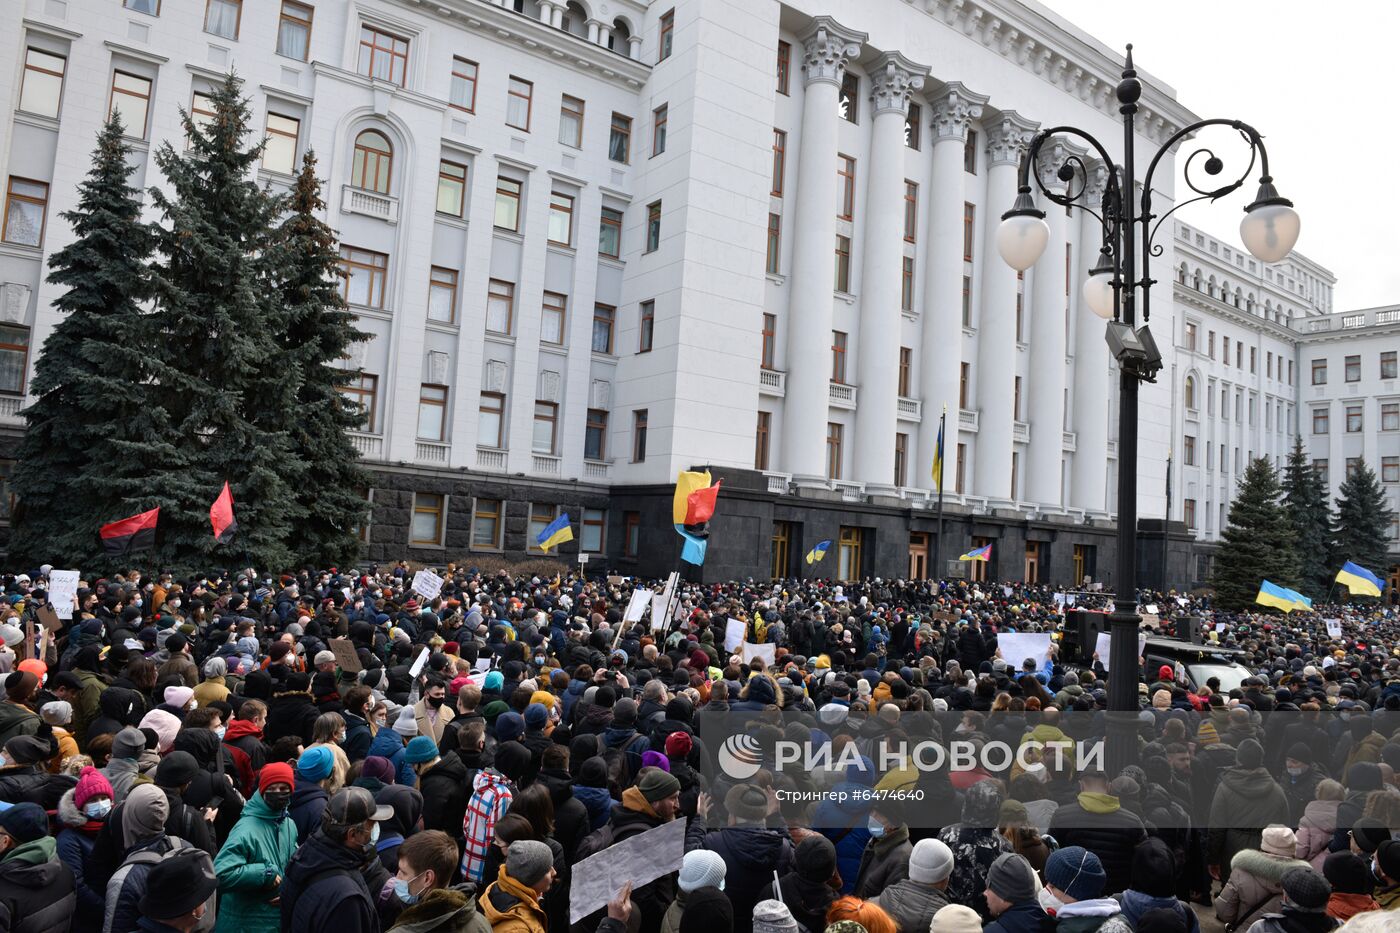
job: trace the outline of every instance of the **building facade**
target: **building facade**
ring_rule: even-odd
[[[268,144],[259,178],[283,189],[305,149],[317,152],[333,226],[340,230],[347,299],[371,337],[345,365],[361,374],[350,391],[366,415],[353,440],[376,476],[363,557],[488,564],[537,554],[533,535],[563,510],[575,521],[576,542],[562,549],[624,573],[656,574],[675,567],[680,545],[669,519],[675,472],[705,466],[726,481],[703,576],[971,574],[998,578],[1113,583],[1117,381],[1099,322],[1081,307],[1079,284],[1098,252],[1093,219],[1049,210],[1052,242],[1039,264],[1019,277],[995,253],[996,223],[1015,195],[1017,165],[1037,127],[1069,122],[1112,141],[1122,132],[1113,95],[1122,57],[1034,3],[871,0],[333,0],[25,0],[5,7],[0,63],[6,217],[0,252],[0,428],[12,449],[35,352],[56,322],[43,262],[72,236],[57,214],[72,207],[100,122],[117,108],[133,131],[138,185],[161,184],[151,153],[163,142],[183,146],[180,107],[199,117],[211,84],[235,69]],[[1209,541],[1205,515],[1229,499],[1238,453],[1281,453],[1303,402],[1284,378],[1290,326],[1237,313],[1208,290],[1195,307],[1177,280],[1171,370],[1142,393],[1142,432],[1138,509],[1145,518],[1165,514],[1167,458],[1190,428],[1201,467],[1175,467],[1177,524],[1191,483],[1195,526],[1144,521],[1143,567],[1166,546],[1170,578],[1188,581]],[[1291,259],[1263,273],[1283,276],[1257,299],[1301,319],[1305,302],[1282,283],[1307,280],[1313,312],[1330,311],[1330,275],[1302,258]],[[1193,118],[1168,86],[1145,73],[1139,145],[1154,148]],[[1230,353],[1258,351],[1251,378],[1202,352],[1212,315],[1230,320]],[[938,541],[932,459],[944,410],[944,534]],[[1087,169],[1074,183],[1099,189],[1109,168],[1058,146]],[[989,564],[944,562],[983,542],[995,545]],[[1209,422],[1219,392],[1249,416]],[[1231,449],[1228,471],[1205,471],[1206,447]],[[1153,199],[1169,210],[1174,173],[1164,164]],[[822,539],[834,541],[826,563],[809,568],[801,556]],[[1233,259],[1200,257],[1221,282]],[[1195,409],[1177,404],[1186,377],[1193,379]],[[1197,249],[1180,225],[1168,250]]]

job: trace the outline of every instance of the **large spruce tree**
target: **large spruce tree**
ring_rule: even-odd
[[[283,416],[294,405],[297,377],[289,368],[278,339],[288,329],[271,247],[283,202],[254,181],[262,145],[247,143],[250,111],[239,80],[230,74],[210,95],[214,115],[200,125],[182,113],[188,146],[181,151],[165,143],[155,156],[166,186],[150,190],[162,218],[156,236],[156,261],[153,267],[155,392],[168,409],[179,446],[178,456],[148,463],[163,508],[158,558],[165,567],[246,566],[277,570],[288,566],[293,554],[287,544],[302,513],[287,477],[292,450]],[[209,508],[226,480],[231,484],[238,527],[231,543],[217,544],[210,529]]]
[[[62,318],[47,337],[37,359],[13,483],[20,505],[8,554],[23,565],[44,562],[99,572],[115,569],[102,553],[99,526],[158,504],[147,475],[149,464],[176,457],[166,410],[150,396],[149,321],[141,309],[150,292],[146,264],[153,246],[149,229],[140,219],[141,206],[129,181],[133,170],[120,119],[115,114],[100,132],[89,173],[79,187],[76,209],[60,215],[72,226],[75,240],[50,256],[50,282],[64,289],[53,301]]]
[[[1350,560],[1380,575],[1387,566],[1388,531],[1394,517],[1375,472],[1361,459],[1338,487],[1336,519],[1332,529],[1331,572],[1332,577],[1343,563]]]
[[[370,338],[358,330],[342,296],[337,236],[319,217],[325,210],[313,152],[307,151],[288,206],[289,213],[277,232],[274,252],[286,325],[281,348],[288,361],[287,372],[296,374],[295,408],[287,412],[292,454],[289,462],[305,513],[290,543],[298,561],[320,567],[353,560],[360,545],[354,528],[365,519],[367,504],[362,492],[371,481],[346,433],[362,421],[359,412],[340,391],[356,374],[340,365],[353,344]]]
[[[1263,579],[1291,588],[1297,584],[1297,559],[1294,549],[1294,532],[1288,515],[1280,500],[1281,492],[1276,472],[1268,459],[1257,458],[1249,463],[1230,509],[1228,523],[1222,535],[1222,544],[1214,564],[1212,579],[1218,605],[1228,609],[1245,609],[1252,606]]]
[[[1307,458],[1300,437],[1295,437],[1295,445],[1289,456],[1283,479],[1284,503],[1293,531],[1299,566],[1298,578],[1301,591],[1314,599],[1324,598],[1331,584],[1328,558],[1332,519],[1326,486]]]

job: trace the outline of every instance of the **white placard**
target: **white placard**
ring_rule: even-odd
[[[1176,600],[1179,606],[1184,608],[1189,604],[1189,600],[1185,597],[1176,597]]]
[[[667,607],[672,599],[679,580],[679,572],[673,572],[669,575],[660,595],[653,595],[651,603],[652,627],[654,631],[665,627]],[[661,619],[661,625],[656,623]]]
[[[735,619],[728,619],[726,625],[724,647],[727,652],[732,652],[745,642],[746,624],[743,620]]]
[[[1097,635],[1095,650],[1098,655],[1098,659],[1106,671],[1110,668],[1111,657],[1111,632],[1101,632]],[[1142,657],[1145,646],[1146,635],[1139,635],[1138,642],[1138,656]]]
[[[590,555],[586,553],[580,552],[578,555],[578,563],[581,565],[586,565],[589,561]]]
[[[746,664],[755,658],[761,658],[767,667],[772,667],[776,658],[776,645],[771,643],[758,644],[742,641],[740,654],[742,662]]]
[[[414,577],[412,584],[412,590],[422,596],[428,601],[437,597],[443,585],[443,579],[432,571],[424,569],[417,572]]]
[[[492,660],[491,656],[479,657],[474,663],[473,669],[475,673],[485,674],[490,671]]]
[[[1024,661],[1028,658],[1034,659],[1039,670],[1048,654],[1052,643],[1051,634],[997,633],[997,643],[1003,660],[1010,666],[1019,671]]]
[[[1329,637],[1333,639],[1340,639],[1343,637],[1342,626],[1342,620],[1338,618],[1329,618],[1324,620]]]
[[[430,648],[424,647],[419,654],[411,666],[409,672],[411,678],[416,679],[422,671],[430,655]]]
[[[1065,606],[1067,602],[1066,594],[1062,593],[1056,593],[1052,595],[1056,606],[1061,608]]]
[[[1215,625],[1215,631],[1218,633],[1224,633],[1227,628],[1227,623],[1223,622],[1217,622]]]
[[[1003,586],[1003,594],[1005,598],[1010,598],[1014,592],[1013,587],[1009,586]]]
[[[79,581],[80,572],[76,570],[60,570],[54,569],[49,576],[49,597],[56,614],[60,619],[69,620],[73,617],[74,601]]]
[[[1159,609],[1158,605],[1154,603],[1155,604],[1147,604],[1144,608],[1147,613],[1151,615],[1159,615]]]
[[[684,854],[686,819],[676,819],[640,834],[619,842],[579,862],[574,866],[569,894],[570,923],[576,923],[605,906],[630,881],[634,892],[654,880],[680,869]]]
[[[1066,597],[1066,605],[1069,607],[1073,607],[1076,605],[1077,599],[1076,595],[1072,594],[1068,594]]]
[[[632,593],[623,617],[624,621],[630,623],[640,621],[653,595],[652,590],[637,588]]]

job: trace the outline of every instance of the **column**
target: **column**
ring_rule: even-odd
[[[589,19],[586,24],[587,36],[587,41],[591,44],[601,44],[606,45],[605,41],[600,42],[600,24],[599,20]]]
[[[825,440],[829,414],[830,336],[834,296],[835,236],[837,210],[836,162],[838,150],[838,98],[847,60],[857,55],[867,34],[850,31],[826,16],[818,16],[802,43],[804,97],[792,225],[793,242],[790,303],[786,322],[788,371],[782,437],[782,468],[800,484],[812,486],[826,485]]]
[[[884,52],[871,68],[873,112],[870,155],[867,161],[867,192],[864,230],[862,292],[860,299],[860,324],[857,339],[857,373],[860,389],[855,427],[854,477],[865,482],[868,493],[895,495],[894,471],[897,412],[903,243],[904,133],[910,92],[921,88],[927,68],[910,62],[897,52]]]
[[[538,0],[538,17],[540,22],[547,26],[552,26],[555,9],[555,0]],[[562,2],[559,7],[562,11]]]
[[[640,60],[641,42],[641,37],[635,35],[628,38],[628,57],[633,60]]]
[[[1038,126],[1012,111],[1002,111],[998,118],[983,125],[987,138],[988,163],[984,231],[984,261],[981,280],[978,356],[975,372],[979,421],[976,449],[974,489],[979,496],[1002,501],[1011,499],[1011,458],[1013,450],[1013,403],[1016,350],[1015,314],[1017,286],[1017,273],[1002,261],[996,247],[996,234],[1002,211],[1009,210],[1017,194],[1017,166]]]
[[[1024,490],[1027,499],[1038,506],[1058,509],[1062,504],[1061,465],[1063,450],[1067,286],[1066,265],[1067,218],[1064,207],[1042,198],[1050,233],[1046,250],[1033,269],[1033,299],[1030,306],[1030,359],[1027,379],[1022,391],[1023,415],[1029,423],[1030,437],[1027,449]],[[1056,175],[1071,151],[1061,142],[1052,138],[1042,149],[1035,169],[1043,186],[1052,191],[1063,194],[1067,186]]]
[[[949,82],[931,102],[932,174],[921,196],[921,209],[929,212],[928,245],[923,257],[924,315],[919,366],[920,386],[923,405],[917,457],[917,484],[933,487],[932,466],[941,415],[946,405],[948,418],[944,441],[944,490],[954,491],[959,419],[959,395],[962,335],[961,318],[963,263],[963,215],[965,170],[964,151],[970,122],[980,118],[987,96],[974,93],[958,82]]]
[[[1076,435],[1076,449],[1071,477],[1071,504],[1090,513],[1107,511],[1108,396],[1111,391],[1108,348],[1104,336],[1104,323],[1081,304],[1084,310],[1076,323],[1072,425]],[[1103,237],[1101,222],[1087,211],[1079,211],[1079,260],[1076,271],[1084,276],[1096,264]],[[1101,164],[1090,164],[1085,201],[1098,211],[1106,185],[1108,168]]]

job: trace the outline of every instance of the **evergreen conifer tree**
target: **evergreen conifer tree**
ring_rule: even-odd
[[[340,390],[358,375],[340,365],[353,344],[370,338],[358,330],[342,296],[337,234],[319,218],[325,207],[316,173],[316,155],[308,150],[288,205],[289,213],[277,231],[275,251],[282,305],[287,315],[281,350],[290,360],[286,370],[297,374],[297,390],[288,425],[292,451],[293,487],[298,491],[305,514],[290,543],[299,562],[320,567],[351,561],[360,549],[355,527],[364,521],[368,507],[362,492],[372,482],[346,432],[362,425],[362,415]]]
[[[20,503],[8,554],[23,565],[45,562],[95,571],[114,571],[116,563],[104,557],[98,531],[101,525],[158,505],[147,476],[148,463],[175,457],[166,410],[146,391],[151,369],[148,353],[149,322],[140,305],[150,295],[146,264],[153,246],[150,230],[140,219],[141,207],[129,182],[133,170],[119,117],[114,114],[99,133],[91,169],[79,187],[77,208],[61,215],[73,228],[74,240],[51,256],[49,281],[65,289],[53,302],[62,317],[45,341],[36,362],[24,434],[12,485]]]
[[[1245,609],[1253,606],[1261,581],[1265,579],[1290,588],[1297,584],[1297,560],[1294,548],[1294,532],[1288,515],[1280,500],[1281,492],[1276,472],[1267,459],[1257,458],[1249,463],[1230,509],[1228,524],[1222,535],[1222,545],[1216,558],[1211,581],[1216,590],[1216,603],[1225,609]]]
[[[1295,437],[1295,445],[1289,456],[1283,479],[1284,504],[1293,530],[1296,551],[1299,563],[1299,585],[1303,593],[1315,599],[1323,599],[1331,585],[1328,558],[1332,516],[1325,484],[1307,458],[1300,437]]]
[[[250,111],[239,80],[231,74],[210,93],[213,115],[201,125],[182,112],[188,147],[179,152],[167,143],[155,155],[167,188],[151,188],[153,202],[163,216],[156,235],[157,258],[153,268],[156,392],[168,409],[180,447],[177,457],[148,464],[163,507],[157,559],[170,567],[245,566],[274,570],[287,567],[293,554],[287,545],[302,511],[286,478],[292,451],[284,420],[294,401],[297,374],[288,370],[277,338],[287,329],[270,246],[284,201],[257,185],[254,177],[262,146],[246,144]],[[226,480],[231,484],[238,527],[231,542],[219,545],[212,536],[208,510]]]
[[[1349,560],[1383,576],[1383,571],[1389,564],[1387,557],[1388,543],[1387,534],[1394,517],[1374,471],[1361,459],[1339,486],[1336,517],[1332,532],[1332,563],[1329,569],[1332,578],[1345,561]]]

